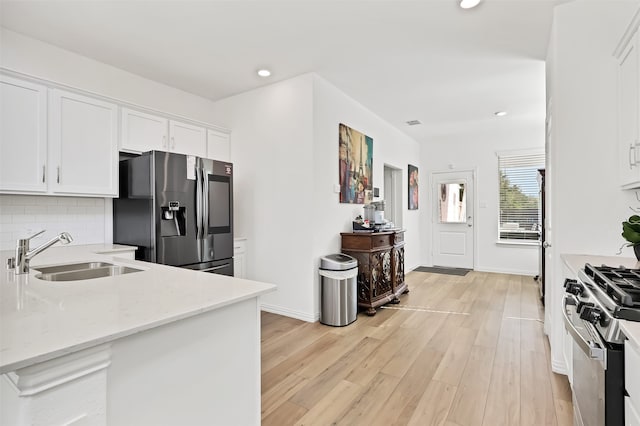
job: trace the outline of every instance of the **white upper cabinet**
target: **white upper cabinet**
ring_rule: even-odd
[[[166,151],[202,157],[206,157],[207,149],[207,129],[199,126],[127,108],[122,108],[121,133],[120,151],[139,153],[154,150]]]
[[[154,115],[126,108],[122,108],[121,119],[122,130],[121,135],[120,150],[130,152],[139,153],[152,150],[168,150],[168,119]]]
[[[615,52],[618,64],[618,150],[620,182],[624,189],[640,188],[640,56],[638,50],[640,46],[640,36],[638,30],[639,15],[637,14],[632,23],[627,30]]]
[[[194,155],[200,157],[206,157],[207,152],[206,139],[207,134],[205,128],[182,122],[173,120],[169,120],[169,151],[183,154]]]
[[[117,105],[53,88],[50,92],[50,152],[49,156],[51,187],[53,193],[94,195],[99,196],[117,196],[118,139],[117,134]]]
[[[0,76],[0,190],[4,192],[46,193],[47,189],[46,175],[47,169],[47,87],[1,75]]]
[[[207,158],[222,161],[230,161],[230,141],[229,134],[209,129],[207,131]]]

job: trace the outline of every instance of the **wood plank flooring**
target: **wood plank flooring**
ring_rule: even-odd
[[[371,318],[360,312],[356,323],[340,328],[308,323],[269,313],[262,313],[262,425],[444,425],[448,426],[493,425],[572,425],[571,393],[566,377],[551,373],[548,341],[542,330],[543,308],[539,302],[538,285],[531,277],[475,272],[471,272],[464,277],[417,272],[407,273],[410,293],[402,296],[400,305],[389,305]]]

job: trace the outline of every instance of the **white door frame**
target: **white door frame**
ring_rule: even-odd
[[[404,209],[402,180],[402,169],[393,165],[384,162],[383,167],[383,176],[387,168],[392,172],[392,180],[391,184],[394,192],[392,201],[393,207],[394,226],[403,228],[404,224],[403,215]],[[384,193],[384,200],[389,201],[389,194],[387,193],[386,180],[383,187]],[[385,213],[385,220],[387,218]],[[384,210],[387,210],[386,206]]]
[[[473,242],[473,268],[475,271],[477,264],[478,238],[478,233],[477,231],[480,221],[478,220],[479,216],[479,200],[477,188],[478,184],[477,182],[478,178],[477,167],[474,168],[450,169],[435,170],[430,172],[429,179],[429,200],[433,203],[437,202],[433,198],[435,178],[437,174],[447,173],[468,172],[472,174],[473,181],[472,186],[474,198],[473,205],[474,212],[472,232],[474,241]],[[429,256],[429,264],[433,266],[434,229],[435,218],[433,204],[429,208],[429,216],[431,219],[429,222],[430,235]]]

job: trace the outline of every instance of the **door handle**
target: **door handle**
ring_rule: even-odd
[[[542,247],[544,248],[548,248],[553,246],[549,243],[545,241],[544,243],[543,241]]]

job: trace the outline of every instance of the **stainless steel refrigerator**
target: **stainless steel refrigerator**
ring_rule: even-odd
[[[233,167],[231,163],[160,151],[151,151],[136,157],[120,161],[119,174],[119,198],[113,201],[113,227],[114,243],[139,246],[135,259],[233,276]]]

